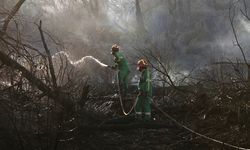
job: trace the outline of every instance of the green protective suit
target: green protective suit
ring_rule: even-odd
[[[141,94],[137,97],[137,102],[135,108],[136,116],[138,119],[142,119],[143,111],[144,113],[144,119],[146,120],[150,120],[151,118],[151,107],[152,89],[152,76],[150,71],[147,67],[147,69],[144,69],[142,72],[139,84],[138,89]]]
[[[116,63],[114,67],[119,70],[118,75],[119,84],[121,93],[123,96],[126,95],[128,87],[128,76],[130,72],[127,60],[125,58],[122,53],[118,52],[115,52],[114,55],[114,59],[115,63]]]

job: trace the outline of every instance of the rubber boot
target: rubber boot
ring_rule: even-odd
[[[147,121],[151,121],[151,113],[145,113],[144,120]]]
[[[142,115],[143,114],[137,114],[135,115],[136,121],[140,121],[139,122],[143,120]]]
[[[144,107],[144,113],[145,111],[144,115],[145,113],[144,120],[146,121],[150,121],[151,119],[151,106],[150,97],[145,97],[145,100],[143,105]]]

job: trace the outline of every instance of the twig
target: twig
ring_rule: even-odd
[[[233,32],[237,45],[239,48],[243,57],[244,61],[245,62],[248,67],[249,65],[248,63],[243,49],[239,42],[238,38],[234,24],[235,12],[235,7],[234,9],[233,5],[234,4],[230,5],[229,12],[229,16],[230,22]],[[233,10],[233,14],[231,14],[232,12]]]
[[[50,74],[52,78],[53,88],[56,89],[57,89],[57,85],[55,73],[52,61],[52,57],[49,49],[48,48],[47,44],[46,43],[42,29],[42,22],[40,19],[40,25],[39,23],[38,29],[39,29],[42,41],[44,47],[48,58],[49,64]]]

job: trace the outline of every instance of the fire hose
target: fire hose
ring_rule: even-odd
[[[126,116],[130,114],[133,110],[136,105],[138,99],[137,97],[133,104],[131,108],[128,112],[125,112],[125,108],[124,108],[122,96],[121,92],[121,88],[120,87],[118,73],[117,76],[117,84],[119,96],[119,99],[123,114]]]
[[[237,146],[224,142],[218,140],[207,136],[197,132],[191,129],[179,122],[167,113],[157,106],[157,105],[153,100],[152,98],[151,101],[155,108],[159,111],[167,118],[174,122],[174,123],[182,128],[183,128],[188,131],[200,137],[213,142],[216,143],[221,144],[228,147],[240,150],[250,150],[249,148],[246,148]],[[133,110],[137,102],[138,98],[138,96],[136,99],[133,104],[131,108],[128,112],[125,112],[125,111],[122,98],[120,87],[118,75],[117,76],[117,83],[119,95],[119,99],[122,110],[124,115],[126,116],[130,114]]]
[[[228,147],[240,150],[250,150],[250,149],[236,146],[225,142],[220,141],[215,139],[202,134],[195,131],[182,124],[172,117],[167,113],[157,106],[155,102],[151,99],[151,101],[155,108],[159,111],[166,117],[172,121],[179,126],[192,133],[207,140],[217,143],[221,144]]]

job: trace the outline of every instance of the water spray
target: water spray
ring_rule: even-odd
[[[70,58],[69,54],[67,52],[61,51],[57,53],[56,53],[52,56],[53,60],[56,56],[63,54],[62,55],[66,56],[67,59],[70,63],[71,64],[75,66],[77,66],[81,64],[87,62],[85,61],[93,60],[102,67],[107,67],[109,66],[103,63],[99,60],[96,58],[92,56],[85,56],[80,59],[76,61],[72,61]]]

